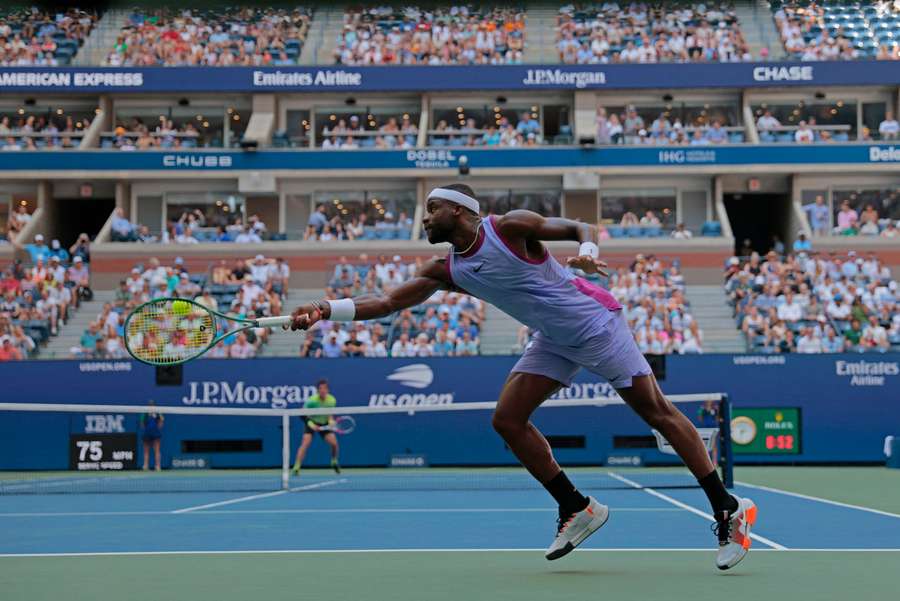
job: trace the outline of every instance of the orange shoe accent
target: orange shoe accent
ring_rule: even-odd
[[[749,550],[751,546],[752,542],[752,541],[749,537],[745,537],[743,541],[742,542],[742,546],[745,550]]]
[[[589,505],[586,509],[586,510],[588,513],[588,514],[593,516],[594,514],[594,513]]]
[[[745,511],[745,517],[749,525],[753,525],[755,523],[757,516],[757,507],[754,504]]]

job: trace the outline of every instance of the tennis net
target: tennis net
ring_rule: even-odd
[[[541,487],[522,467],[491,426],[492,401],[418,406],[362,406],[308,409],[0,403],[0,494],[203,492],[296,490],[313,491],[517,490]],[[576,475],[578,487],[588,490],[608,488],[679,488],[699,486],[665,441],[636,416],[618,397],[548,401],[533,414],[532,422],[547,436],[558,462]],[[732,479],[729,402],[722,394],[670,395],[676,407],[697,425],[727,485]],[[316,432],[299,476],[290,472],[308,421],[314,416],[352,416],[357,425],[352,433],[339,435],[341,474],[330,468],[330,450]],[[161,471],[156,471],[154,440],[159,439]]]

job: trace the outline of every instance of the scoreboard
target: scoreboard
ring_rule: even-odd
[[[800,409],[796,408],[733,408],[731,425],[732,437],[732,449],[735,454],[758,454],[781,455],[799,454],[801,449],[801,432]]]
[[[137,437],[135,433],[118,433],[114,434],[70,434],[69,469],[79,471],[110,471],[131,470],[136,468],[137,454]]]

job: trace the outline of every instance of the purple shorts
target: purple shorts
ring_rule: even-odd
[[[560,345],[537,333],[512,371],[546,376],[567,386],[571,385],[574,376],[581,367],[604,378],[616,389],[631,387],[633,377],[652,374],[652,370],[636,344],[624,316],[621,311],[615,311],[615,317],[607,322],[588,343],[576,347]]]

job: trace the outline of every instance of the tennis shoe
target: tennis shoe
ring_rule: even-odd
[[[298,463],[293,466],[293,467],[291,471],[292,475],[297,476],[299,476],[301,467],[299,463]]]
[[[589,503],[586,508],[567,517],[561,515],[558,521],[557,535],[553,542],[547,550],[545,556],[549,560],[558,559],[571,552],[589,536],[605,524],[609,516],[609,508],[597,502],[593,497],[589,497]]]
[[[742,561],[749,551],[751,544],[750,531],[757,518],[757,507],[750,499],[735,497],[738,503],[738,509],[734,512],[722,511],[716,518],[716,522],[713,527],[718,539],[719,546],[717,551],[716,564],[720,570],[730,569]]]
[[[341,473],[341,469],[337,459],[332,459],[331,462],[331,466],[334,471],[337,475]]]

